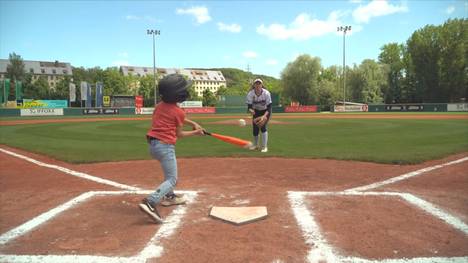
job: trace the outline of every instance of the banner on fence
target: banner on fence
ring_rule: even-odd
[[[68,101],[66,100],[37,100],[27,99],[23,99],[22,107],[20,108],[67,108],[68,106]]]
[[[303,106],[286,106],[284,110],[284,112],[288,113],[297,112],[318,112],[318,107],[315,105],[305,105]]]
[[[183,108],[183,110],[187,113],[208,113],[212,114],[217,112],[216,111],[215,107],[203,107],[201,108]]]
[[[337,112],[367,112],[368,110],[368,106],[367,104],[364,104],[360,105],[345,105],[347,106],[339,105],[335,105],[334,107],[334,111]]]
[[[183,108],[199,108],[203,107],[202,102],[203,101],[185,101],[181,103],[180,102],[180,107]]]
[[[110,100],[110,96],[103,96],[103,106],[106,107],[110,107],[111,102]]]
[[[463,112],[467,112],[468,110],[468,103],[451,103],[447,104],[447,111],[453,111],[458,112],[462,111]]]
[[[87,98],[87,90],[88,92],[87,86],[88,86],[87,82],[83,81],[80,84],[80,90],[81,96],[81,100],[86,100]]]
[[[87,84],[87,94],[86,92],[87,96],[85,106],[88,108],[92,107],[92,88],[90,84],[88,82]]]
[[[89,109],[83,109],[83,115],[102,115],[100,114],[109,115],[119,114],[119,109],[113,108],[91,108]]]
[[[138,108],[135,108],[135,114],[140,115],[149,115],[153,114],[154,108],[145,108],[143,107],[138,110]]]
[[[22,90],[22,82],[20,81],[16,81],[15,84],[15,96],[16,100],[21,100],[22,98],[23,93]]]
[[[30,109],[21,109],[20,111],[20,115],[23,116],[60,116],[64,115],[63,113],[63,109],[61,108],[34,108]]]
[[[102,107],[103,97],[103,83],[99,82],[97,82],[96,85],[96,90],[95,101],[96,107]]]
[[[69,98],[70,102],[75,102],[76,100],[76,85],[73,83],[69,83]]]

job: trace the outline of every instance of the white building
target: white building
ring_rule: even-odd
[[[184,75],[189,79],[193,81],[193,85],[195,92],[197,92],[198,96],[202,97],[204,90],[209,90],[213,93],[217,92],[219,88],[226,87],[226,81],[221,71],[206,70],[198,69],[186,69],[164,68],[157,68],[157,75],[159,79],[166,75],[176,73]],[[121,66],[120,70],[124,76],[132,75],[140,77],[148,75],[153,75],[153,67]]]
[[[31,61],[23,60],[24,68],[26,73],[32,74],[32,80],[33,82],[41,77],[45,77],[48,83],[50,88],[54,88],[61,79],[65,76],[72,76],[72,68],[70,63],[61,62],[57,61],[53,62],[41,61]],[[7,67],[10,63],[8,59],[0,59],[0,80],[6,79]]]

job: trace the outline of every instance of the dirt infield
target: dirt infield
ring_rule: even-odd
[[[326,113],[321,114],[312,114],[293,116],[295,115],[279,114],[274,114],[270,124],[286,124],[286,122],[278,121],[274,119],[322,119],[430,119],[436,120],[439,119],[464,119],[468,120],[468,114],[433,114],[429,113],[407,114],[364,114],[362,113],[358,114],[344,113],[346,114]],[[69,122],[88,122],[111,121],[121,121],[148,120],[152,117],[146,116],[139,116],[137,117],[108,117],[86,118],[74,118],[52,119],[39,119],[17,120],[0,120],[0,126],[6,126],[26,124],[56,123]],[[240,118],[246,118],[247,114],[237,115],[191,115],[187,115],[196,119],[224,119],[225,121],[220,121],[220,124],[226,124],[225,122],[229,124],[237,124],[237,120]]]
[[[152,190],[163,177],[158,163],[154,161],[135,161],[74,165],[0,145],[1,184],[0,229],[0,262],[146,262],[265,262],[315,262],[336,261],[351,262],[366,259],[374,260],[393,259],[397,262],[406,262],[404,258],[412,258],[420,262],[432,262],[433,258],[440,262],[468,262],[468,175],[468,152],[416,165],[389,165],[347,161],[270,158],[200,158],[178,159],[180,176],[177,189],[187,191],[185,196],[194,196],[186,205],[159,209],[166,221],[163,225],[154,225],[136,208],[145,190]],[[211,206],[267,206],[269,215],[266,219],[242,226],[236,226],[208,217]]]

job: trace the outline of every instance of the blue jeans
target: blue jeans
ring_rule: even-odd
[[[149,195],[148,200],[151,204],[155,205],[159,203],[164,196],[169,193],[173,193],[173,189],[175,188],[177,180],[177,164],[175,152],[175,145],[161,143],[158,139],[150,140],[149,150],[153,158],[159,161],[163,170],[164,176],[164,181],[158,186],[154,192]]]

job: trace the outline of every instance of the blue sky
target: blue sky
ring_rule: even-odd
[[[466,18],[468,13],[468,1],[461,0],[365,1],[354,0],[340,1],[148,1],[8,1],[0,0],[0,58],[7,59],[9,53],[16,52],[25,60],[58,61],[70,62],[75,67],[106,67],[123,65],[144,66],[153,66],[152,37],[146,33],[146,29],[157,29],[162,32],[156,39],[156,67],[197,68],[210,68],[231,67],[246,70],[248,64],[253,73],[279,77],[282,70],[300,54],[307,54],[320,58],[323,66],[342,65],[342,33],[336,32],[337,25],[350,25],[353,29],[346,36],[346,65],[359,64],[365,59],[377,59],[383,45],[391,42],[404,43],[414,31],[428,24],[439,25],[450,18]]]

